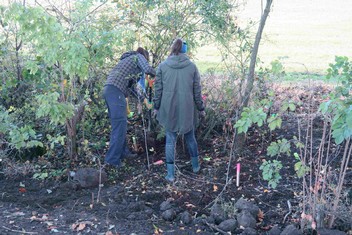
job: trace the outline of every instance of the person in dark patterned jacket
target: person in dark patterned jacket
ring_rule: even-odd
[[[140,47],[135,51],[130,51],[123,54],[118,63],[111,71],[108,76],[104,88],[103,95],[108,108],[108,114],[112,128],[110,136],[109,150],[107,152],[105,158],[105,163],[114,167],[121,167],[121,162],[124,158],[134,156],[136,156],[130,152],[126,143],[127,123],[127,108],[126,99],[131,93],[139,99],[143,98],[142,94],[136,95],[135,89],[134,89],[138,81],[144,74],[148,74],[154,77],[155,75],[155,70],[148,64],[149,52]]]

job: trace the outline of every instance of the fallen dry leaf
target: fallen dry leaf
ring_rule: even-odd
[[[31,222],[32,221],[40,221],[41,222],[49,220],[48,219],[48,214],[45,214],[41,217],[34,216],[30,217]]]
[[[86,226],[86,224],[84,223],[80,223],[77,229],[75,230],[80,231],[84,230],[84,229]]]
[[[26,189],[21,187],[20,189],[19,187],[19,192],[21,193],[25,193],[26,191]]]
[[[257,214],[258,218],[258,221],[262,222],[264,218],[264,214],[262,210],[259,209],[258,216]]]
[[[187,207],[191,208],[195,208],[196,206],[190,203],[187,203],[186,206]]]

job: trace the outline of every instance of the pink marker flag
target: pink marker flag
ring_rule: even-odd
[[[236,172],[237,173],[236,176],[236,186],[239,187],[240,177],[240,163],[237,163]]]

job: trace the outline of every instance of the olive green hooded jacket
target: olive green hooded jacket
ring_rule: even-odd
[[[199,72],[195,64],[191,62],[185,54],[181,53],[178,55],[174,55],[170,56],[163,62],[158,67],[156,75],[156,80],[154,86],[154,109],[158,110],[157,119],[161,125],[165,128],[166,131],[176,132],[180,134],[184,134],[190,131],[194,128],[195,118],[195,109],[202,112],[204,109],[204,104],[202,98]]]

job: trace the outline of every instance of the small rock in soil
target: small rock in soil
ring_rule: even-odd
[[[241,211],[246,210],[250,212],[254,217],[255,219],[257,216],[259,211],[259,207],[252,202],[246,200],[242,198],[240,198],[235,204],[236,209],[240,210]]]
[[[294,225],[288,225],[282,232],[280,235],[302,235],[302,232],[297,229]]]
[[[278,226],[274,226],[270,231],[268,231],[267,235],[280,235],[281,233],[281,231]]]
[[[167,221],[171,221],[175,219],[176,215],[176,213],[174,209],[172,208],[170,209],[169,209],[163,212],[162,214],[162,218]]]
[[[180,218],[183,224],[187,225],[191,223],[192,223],[192,218],[188,211],[186,211],[181,214],[181,218]]]
[[[318,229],[318,231],[319,235],[333,235],[331,234],[336,235],[346,235],[346,233],[338,230],[321,229]]]
[[[200,224],[204,225],[208,222],[209,223],[211,223],[206,220],[210,217],[207,218],[203,217],[197,217],[193,220],[194,224]]]
[[[211,212],[210,217],[214,218],[214,220],[215,224],[219,224],[223,221],[225,220],[225,213],[221,205],[219,204],[214,204],[211,209]]]
[[[153,211],[151,210],[147,210],[143,212],[132,212],[129,216],[128,214],[127,219],[132,220],[147,220],[151,218],[152,216]]]
[[[224,221],[219,224],[218,228],[226,232],[230,232],[235,230],[237,226],[237,221],[234,219],[229,219]]]
[[[244,231],[239,235],[257,235],[257,231],[255,229],[251,228],[245,228]]]
[[[85,188],[95,187],[99,186],[99,182],[100,183],[105,183],[107,180],[107,176],[106,172],[102,170],[102,171],[92,168],[82,168],[78,169],[73,178],[74,181],[78,182],[80,187]],[[101,175],[101,182],[100,181],[100,173]]]
[[[135,202],[128,205],[128,209],[129,211],[133,211],[138,212],[136,211],[141,211],[145,210],[146,206],[145,207],[145,202],[143,201],[138,201],[140,202]]]
[[[160,204],[160,211],[165,211],[172,208],[171,199],[168,199]]]
[[[237,217],[238,225],[241,226],[243,226],[245,228],[249,227],[254,228],[256,225],[256,220],[252,215],[251,213],[245,210],[238,214]]]

